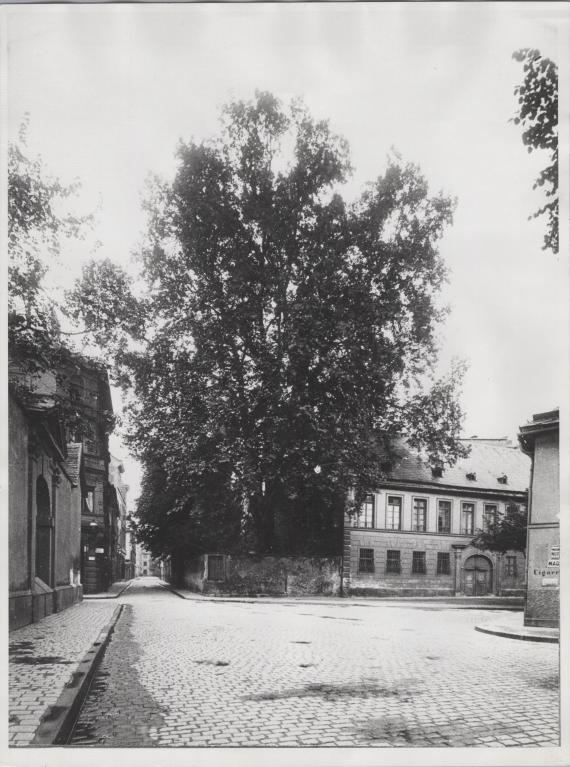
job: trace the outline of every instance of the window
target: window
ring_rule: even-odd
[[[375,571],[374,564],[374,550],[369,548],[360,548],[359,551],[359,560],[358,571],[361,573],[372,573]]]
[[[468,503],[466,502],[462,504],[461,531],[463,534],[472,535],[474,531],[474,503]]]
[[[451,501],[445,500],[440,500],[438,503],[438,533],[451,533]]]
[[[425,552],[413,551],[412,568],[412,573],[417,574],[426,574],[426,556]]]
[[[224,559],[222,555],[208,555],[208,580],[217,581],[224,580]]]
[[[355,527],[359,527],[374,528],[374,494],[367,494],[360,510],[353,516],[352,525]]]
[[[84,513],[94,513],[94,487],[91,486],[87,486],[85,491],[84,500]]]
[[[415,498],[413,506],[412,525],[412,531],[426,531],[427,517],[427,499],[419,498]]]
[[[484,516],[483,521],[484,527],[486,531],[492,531],[495,527],[497,520],[497,504],[485,504],[484,509]]]
[[[398,530],[401,529],[401,520],[402,498],[398,496],[388,496],[387,501],[388,505],[387,510],[386,528]]]
[[[400,574],[400,550],[387,550],[386,573]]]
[[[436,571],[437,575],[450,575],[450,554],[447,552],[438,552],[437,557],[437,569]]]
[[[506,577],[513,577],[517,576],[517,560],[516,556],[508,556],[506,557],[504,573]]]

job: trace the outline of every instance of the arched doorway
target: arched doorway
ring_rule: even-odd
[[[492,592],[492,565],[490,561],[487,557],[480,555],[473,555],[468,558],[464,565],[464,593],[468,596],[483,596]]]
[[[53,535],[53,522],[51,512],[51,506],[49,490],[47,483],[43,476],[37,478],[36,487],[36,530],[35,553],[35,575],[43,581],[46,585],[51,586],[52,555]]]

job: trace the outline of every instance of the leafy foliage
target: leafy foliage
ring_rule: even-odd
[[[351,172],[348,145],[331,131],[327,122],[313,119],[300,102],[285,107],[269,93],[258,93],[252,102],[236,101],[224,108],[220,139],[179,144],[177,173],[172,185],[155,180],[146,207],[149,221],[147,241],[140,257],[146,291],[136,299],[128,290],[128,277],[115,269],[115,288],[87,271],[71,297],[77,315],[98,332],[117,362],[117,379],[135,392],[129,408],[130,442],[148,470],[140,506],[142,537],[156,554],[182,539],[203,550],[228,529],[244,548],[276,553],[329,552],[340,550],[343,510],[354,511],[381,479],[380,457],[395,435],[404,432],[438,458],[452,462],[462,451],[456,439],[462,415],[455,400],[461,371],[422,394],[418,383],[429,375],[436,353],[435,331],[444,314],[437,304],[438,292],[447,274],[436,245],[452,219],[453,201],[442,194],[432,196],[418,168],[393,155],[384,174],[366,188],[354,204],[344,200],[339,191]],[[84,296],[100,288],[99,306],[116,307],[102,320],[84,311]],[[135,342],[128,345],[109,330],[114,317]],[[129,309],[126,313],[117,304],[119,295]]]
[[[55,368],[67,357],[68,350],[62,340],[61,331],[53,301],[43,289],[43,281],[51,262],[56,259],[63,238],[81,238],[90,217],[78,217],[61,209],[67,199],[78,190],[76,184],[65,186],[58,180],[48,177],[41,159],[28,157],[26,143],[27,121],[22,126],[18,142],[10,144],[8,150],[8,239],[9,261],[8,330],[10,361],[19,372],[35,373]]]
[[[526,507],[511,502],[506,508],[505,513],[498,518],[495,525],[491,529],[478,531],[477,537],[471,543],[478,548],[503,553],[511,550],[525,552],[526,548],[527,526],[527,512]]]
[[[515,88],[515,94],[518,98],[519,109],[513,123],[523,126],[522,140],[530,152],[540,148],[549,152],[549,163],[540,173],[532,188],[543,188],[548,201],[532,215],[533,219],[544,214],[547,218],[547,229],[544,239],[544,249],[550,248],[554,253],[558,252],[559,246],[558,223],[559,212],[558,191],[558,72],[556,64],[549,59],[542,56],[538,50],[526,48],[513,53],[513,58],[523,64],[524,82]]]
[[[11,388],[23,403],[31,404],[38,400],[44,400],[58,406],[70,438],[79,439],[86,427],[82,405],[73,395],[72,379],[86,363],[85,359],[70,348],[61,330],[55,299],[44,288],[45,278],[51,266],[56,264],[63,241],[82,239],[92,218],[88,216],[78,216],[69,211],[68,201],[78,191],[78,184],[65,185],[49,176],[40,158],[29,157],[26,141],[27,121],[21,127],[19,140],[8,147],[8,248],[9,262],[8,323],[9,381]],[[108,432],[112,430],[113,418],[111,414],[101,413],[102,427]],[[92,360],[89,364],[92,370],[99,366]]]

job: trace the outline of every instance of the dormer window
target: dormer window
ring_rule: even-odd
[[[468,472],[466,475],[467,480],[474,481],[476,481],[477,476],[475,472]]]
[[[437,466],[432,466],[431,470],[432,472],[432,477],[437,478],[441,478],[443,473],[443,466],[439,465],[435,465]]]
[[[498,477],[497,476],[497,481],[501,484],[506,485],[507,483],[507,476],[508,475],[504,474]]]

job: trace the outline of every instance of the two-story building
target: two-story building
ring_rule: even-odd
[[[394,446],[394,456],[384,484],[377,491],[367,496],[359,514],[345,518],[343,562],[343,590],[344,594],[390,596],[483,596],[488,594],[522,596],[525,592],[525,557],[523,552],[511,551],[501,554],[475,548],[472,544],[478,530],[492,525],[510,503],[526,506],[530,475],[530,459],[506,439],[472,439],[462,440],[470,449],[470,454],[450,468],[432,466],[400,439]]]

